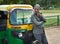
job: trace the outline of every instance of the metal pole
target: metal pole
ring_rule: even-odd
[[[59,14],[57,17],[57,24],[59,27]]]

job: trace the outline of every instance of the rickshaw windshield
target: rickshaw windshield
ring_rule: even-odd
[[[10,23],[13,24],[27,24],[31,23],[31,19],[30,18],[32,14],[32,9],[15,9],[11,12],[10,19]]]

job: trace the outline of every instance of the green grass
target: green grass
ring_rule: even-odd
[[[57,17],[57,16],[53,17],[46,17],[46,21],[45,26],[54,26],[58,24]],[[60,17],[59,19],[59,26],[60,24]]]
[[[57,21],[57,16],[55,16],[54,14],[56,14],[56,15],[60,15],[60,10],[40,10],[40,12],[42,12],[44,15],[48,15],[49,17],[46,17],[46,23],[45,23],[45,26],[48,26],[49,27],[49,26],[54,26],[58,24],[58,21]],[[59,25],[60,25],[60,20],[59,20]],[[54,16],[51,16],[51,15],[54,15]],[[60,19],[60,16],[59,16],[59,19]],[[50,15],[50,16],[49,15]]]

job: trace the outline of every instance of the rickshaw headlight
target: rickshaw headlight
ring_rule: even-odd
[[[22,33],[19,33],[18,37],[19,36],[20,39],[23,35]]]

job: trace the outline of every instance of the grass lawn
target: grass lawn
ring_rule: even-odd
[[[56,15],[60,15],[60,10],[41,10],[40,13],[41,11],[44,16],[53,16],[51,15],[55,16]]]
[[[58,24],[58,21],[60,26],[60,18],[59,16],[59,21],[57,20],[57,16],[53,17],[46,17],[46,21],[45,26],[53,26]]]
[[[58,14],[59,16],[59,26],[60,24],[60,10],[40,10],[40,13],[41,11],[43,15],[46,16],[47,23],[46,21],[45,26],[53,26],[58,24],[57,17]],[[47,17],[48,16],[50,17]]]

